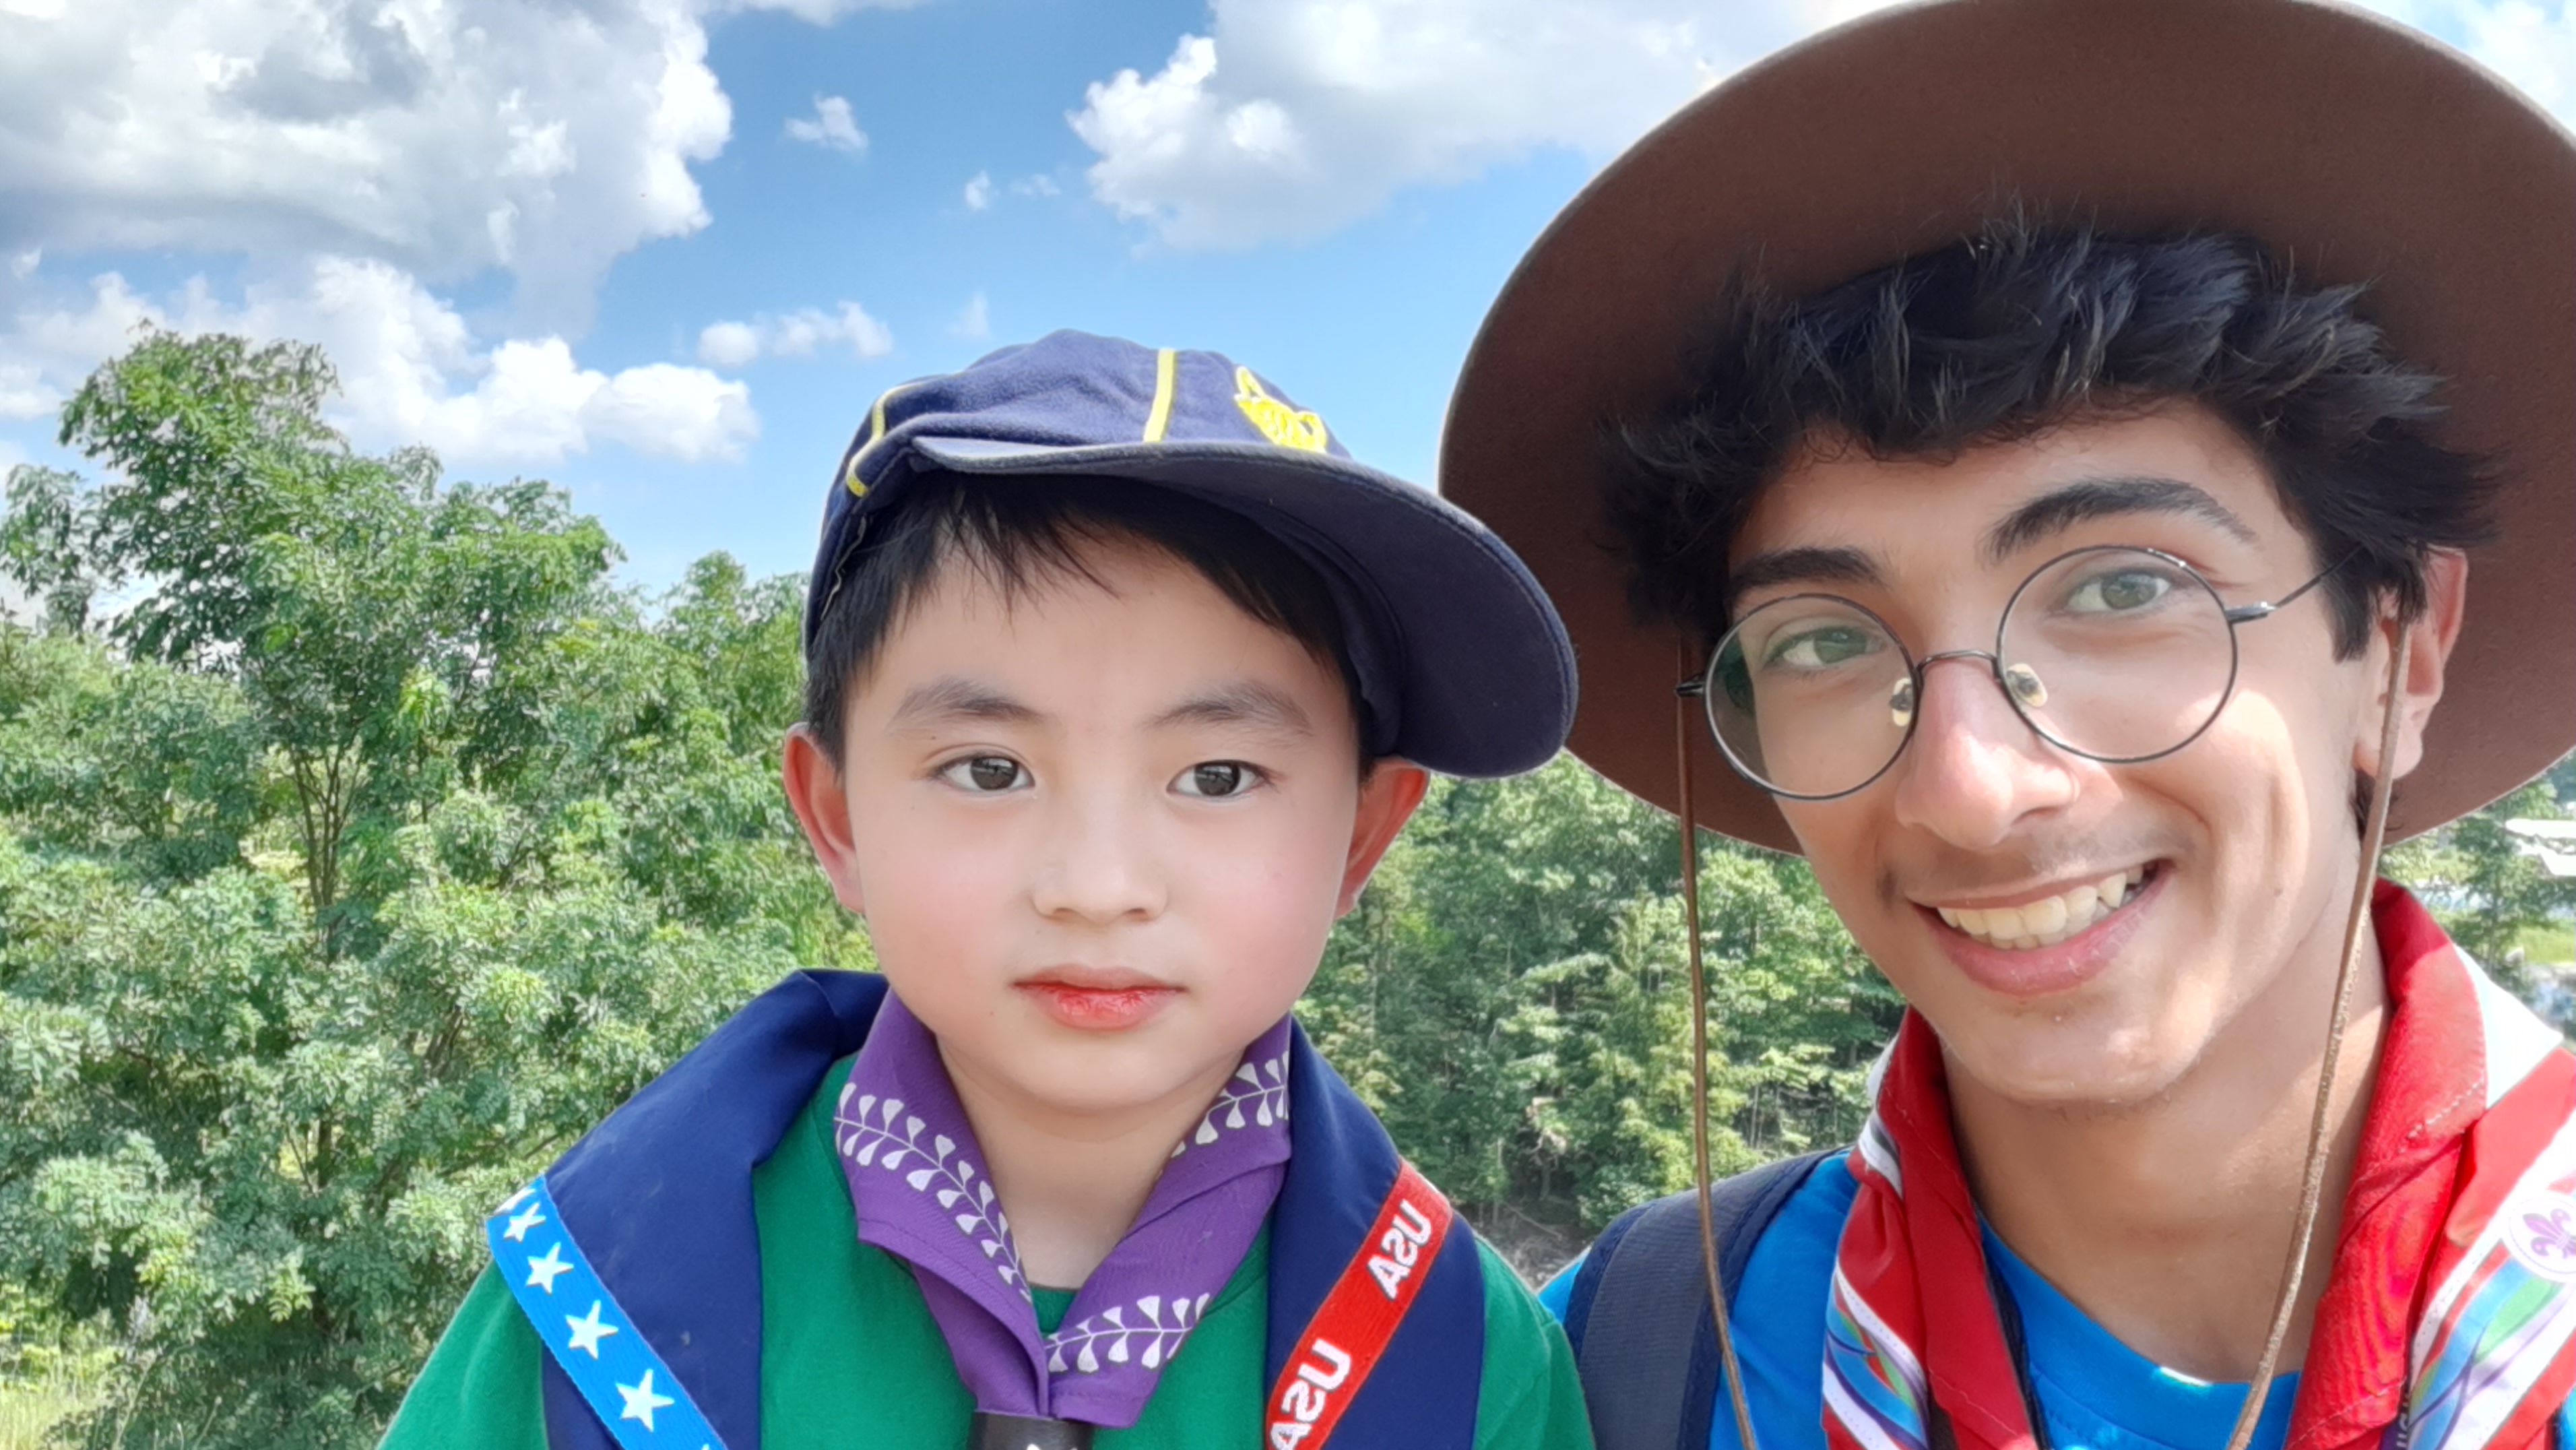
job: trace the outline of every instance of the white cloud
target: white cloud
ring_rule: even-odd
[[[1403,185],[1457,181],[1540,146],[1566,146],[1606,157],[1720,75],[1805,33],[1854,0],[1750,0],[1721,9],[1699,0],[1399,0],[1376,6],[1348,0],[1215,0],[1209,34],[1183,37],[1167,63],[1150,77],[1132,69],[1087,87],[1085,106],[1068,120],[1099,157],[1087,173],[1093,197],[1178,247],[1227,247],[1321,235],[1371,211]]]
[[[1012,182],[1009,189],[1015,195],[1043,197],[1053,197],[1060,194],[1061,188],[1052,176],[1041,173],[1022,178]]]
[[[948,328],[951,335],[972,340],[988,339],[991,334],[988,300],[983,292],[977,291]]]
[[[710,366],[726,368],[739,368],[756,359],[761,351],[760,331],[750,323],[720,320],[702,330],[697,351],[700,361]]]
[[[989,172],[981,171],[968,180],[963,190],[963,200],[969,210],[980,212],[989,209],[992,203],[995,187]]]
[[[1373,211],[1404,186],[1457,182],[1542,147],[1566,147],[1605,160],[1699,91],[1744,64],[1807,34],[1882,7],[1880,0],[1459,0],[1213,0],[1206,34],[1184,36],[1159,71],[1124,70],[1091,85],[1069,124],[1097,155],[1086,174],[1092,196],[1174,248],[1224,248],[1321,236]],[[2377,9],[2449,37],[2576,125],[2576,0],[2368,0]]]
[[[794,140],[854,154],[864,154],[869,138],[855,126],[849,102],[840,96],[818,97],[814,101],[815,115],[810,118],[790,118],[785,123],[784,134]]]
[[[689,164],[716,156],[730,133],[730,106],[706,62],[705,0],[585,0],[584,4],[530,5],[509,0],[95,0],[38,5],[16,0],[0,29],[0,252],[180,248],[274,260],[320,254],[377,257],[436,283],[499,268],[518,279],[523,312],[575,327],[585,324],[595,281],[616,256],[652,238],[692,233],[709,219]]]
[[[512,338],[486,348],[460,316],[409,274],[383,261],[321,256],[288,273],[246,286],[238,303],[224,302],[199,278],[166,299],[147,299],[112,272],[93,278],[86,304],[23,307],[0,336],[0,416],[35,417],[51,411],[93,366],[130,344],[137,326],[149,322],[187,333],[222,330],[261,339],[290,338],[321,344],[339,371],[343,390],[331,413],[363,446],[423,442],[457,463],[550,464],[604,442],[687,461],[737,457],[759,430],[746,387],[702,369],[656,364],[610,374],[578,365],[568,342],[555,335]]]
[[[856,303],[844,300],[833,313],[809,308],[782,316],[760,315],[749,321],[720,321],[709,325],[699,334],[698,360],[711,367],[740,368],[763,356],[805,357],[828,345],[844,344],[855,358],[866,360],[887,355],[894,347],[890,330]]]
[[[924,0],[729,0],[725,8],[740,11],[774,11],[787,13],[814,24],[827,24],[845,15],[868,9],[909,9]]]
[[[2468,6],[2468,52],[2524,91],[2569,126],[2576,127],[2576,5],[2563,0],[2546,7],[2527,0],[2508,0],[2491,6]]]

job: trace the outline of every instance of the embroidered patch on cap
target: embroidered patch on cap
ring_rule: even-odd
[[[1315,412],[1298,410],[1271,396],[1249,368],[1238,365],[1234,371],[1237,390],[1235,401],[1255,427],[1275,445],[1322,453],[1327,447],[1330,432]]]

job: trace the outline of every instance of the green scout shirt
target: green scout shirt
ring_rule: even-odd
[[[932,1450],[963,1445],[973,1406],[907,1266],[856,1237],[854,1212],[831,1138],[832,1107],[847,1059],[830,1071],[771,1157],[755,1168],[752,1181],[762,1276],[762,1450]],[[384,1450],[468,1446],[500,1450],[545,1450],[539,1368],[546,1352],[495,1270],[485,1268],[407,1395],[382,1444]],[[1265,1397],[1267,1234],[1266,1227],[1168,1367],[1135,1426],[1098,1432],[1096,1450],[1200,1446],[1244,1450],[1260,1445]],[[1503,1261],[1478,1240],[1485,1294],[1485,1344],[1478,1400],[1476,1450],[1587,1450],[1592,1443],[1571,1353],[1562,1332]],[[1037,1290],[1041,1327],[1051,1330],[1070,1306],[1072,1290]]]

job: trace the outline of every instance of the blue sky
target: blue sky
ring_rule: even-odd
[[[429,441],[461,479],[552,478],[625,545],[629,581],[660,587],[700,554],[723,548],[760,573],[804,568],[826,479],[855,420],[881,388],[1063,325],[1224,352],[1255,365],[1323,416],[1362,458],[1427,481],[1443,403],[1483,310],[1530,239],[1608,156],[1708,83],[1781,44],[1872,7],[1868,0],[930,0],[908,5],[794,0],[0,0],[0,386],[0,462],[53,461],[52,408],[142,320],[321,341],[349,384],[335,414],[363,447]],[[2576,14],[2566,0],[2380,0],[2376,7],[2478,56],[2564,117],[2576,115]]]

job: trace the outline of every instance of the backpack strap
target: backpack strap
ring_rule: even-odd
[[[1723,1375],[1701,1259],[1699,1215],[1687,1189],[1629,1211],[1611,1224],[1589,1253],[1571,1288],[1565,1326],[1576,1355],[1597,1446],[1602,1450],[1706,1450]],[[1765,1164],[1712,1184],[1708,1195],[1723,1292],[1731,1306],[1760,1235],[1820,1162],[1843,1151],[1839,1147]]]
[[[1454,1221],[1449,1203],[1409,1162],[1399,1161],[1396,1179],[1370,1230],[1299,1337],[1296,1357],[1279,1375],[1270,1395],[1263,1445],[1270,1450],[1300,1450],[1311,1436],[1315,1447],[1327,1445],[1343,1414],[1369,1380],[1428,1275]]]
[[[1272,1388],[1261,1420],[1264,1450],[1316,1450],[1327,1441],[1317,1428],[1331,1414],[1330,1444],[1345,1450],[1421,1450],[1468,1444],[1476,1432],[1486,1336],[1484,1268],[1475,1234],[1403,1159],[1371,1113],[1295,1026],[1289,1063],[1292,1152],[1272,1214],[1263,1382]],[[1350,1283],[1368,1314],[1353,1320],[1337,1287]],[[1382,1352],[1364,1376],[1357,1357],[1362,1345],[1381,1343]]]

